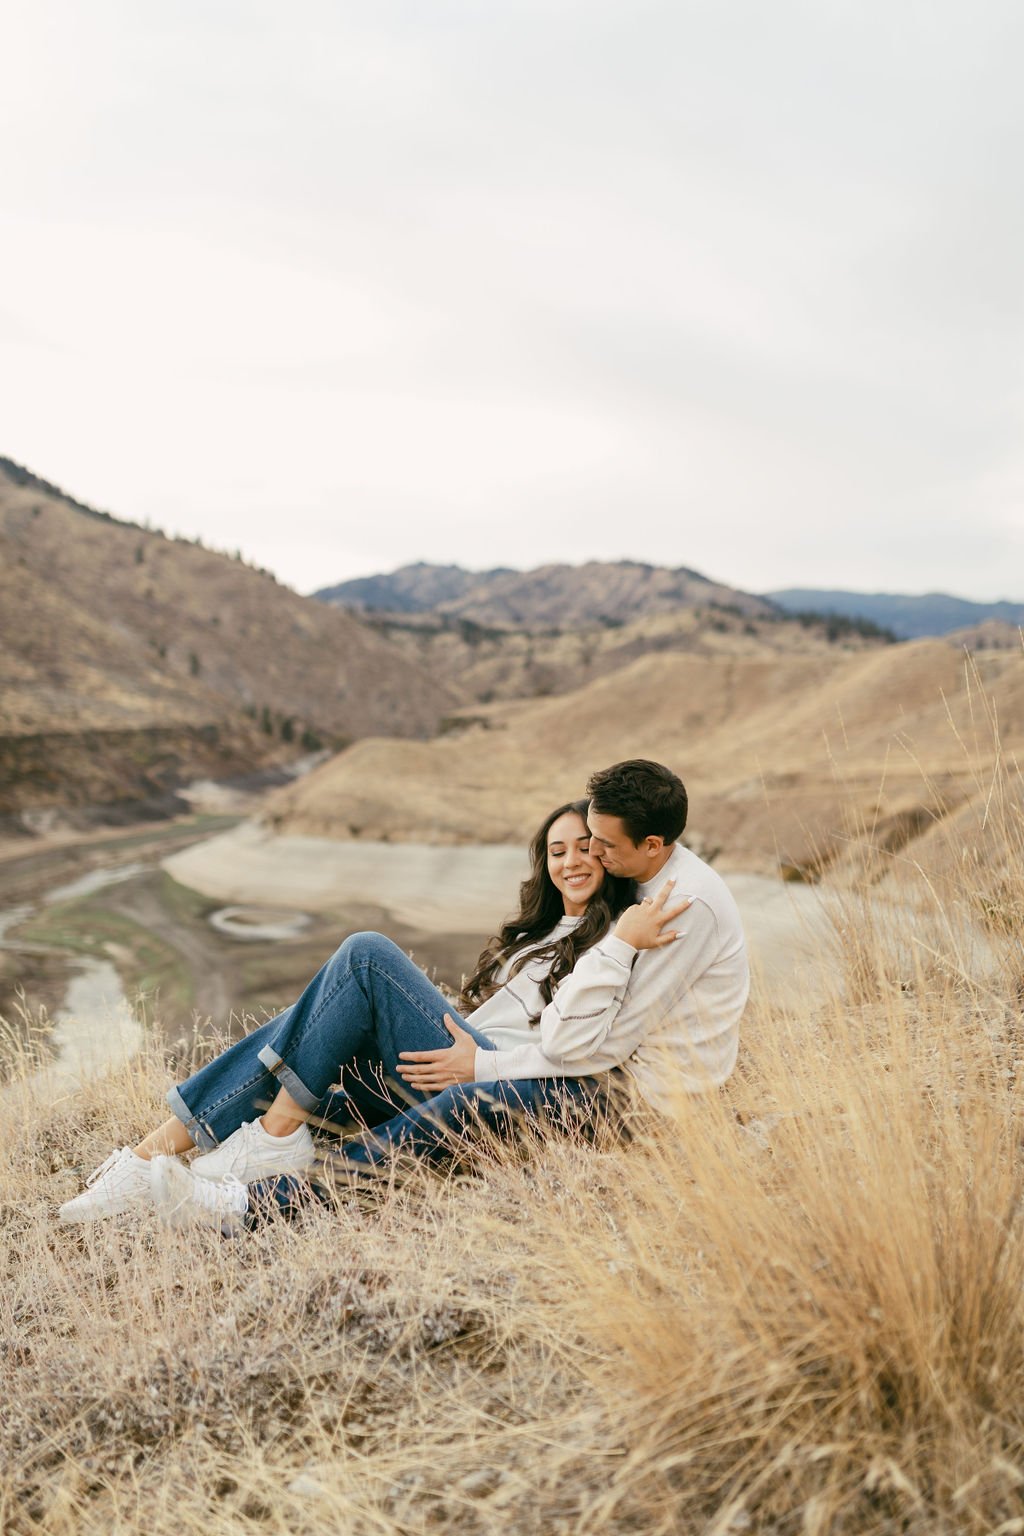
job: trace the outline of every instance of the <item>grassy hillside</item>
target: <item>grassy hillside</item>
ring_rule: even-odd
[[[236,559],[91,512],[23,475],[13,477],[0,468],[0,734],[7,738],[73,737],[84,732],[177,731],[183,751],[196,728],[236,734],[242,766],[297,752],[321,739],[329,744],[369,733],[429,734],[460,697],[355,616],[302,597]],[[84,768],[67,739],[65,753],[50,760],[59,801],[62,784],[73,798]],[[23,805],[40,803],[30,780],[11,779],[8,795]]]
[[[166,719],[215,719],[226,704],[293,714],[320,730],[350,737],[381,730],[405,734],[429,731],[453,698],[433,677],[395,654],[385,640],[354,617],[302,597],[237,560],[130,525],[91,516],[51,494],[15,485],[0,475],[0,527],[4,640],[4,726],[17,732],[72,720],[77,725],[127,725]]]
[[[503,628],[466,618],[434,613],[405,616],[371,616],[371,621],[391,643],[447,680],[473,704],[567,693],[647,655],[676,651],[698,656],[761,657],[777,652],[819,655],[833,651],[862,651],[887,644],[883,636],[844,622],[806,616],[801,621],[773,612],[753,614],[731,605],[684,605],[662,612],[654,612],[626,620],[596,621],[592,618],[574,628]]]
[[[469,704],[568,693],[647,654],[675,651],[708,656],[760,656],[777,651],[813,654],[833,649],[858,650],[880,647],[892,639],[868,623],[806,613],[792,617],[763,599],[710,580],[687,568],[671,569],[631,561],[591,562],[576,566],[550,565],[526,571],[499,569],[474,573],[455,567],[419,563],[382,575],[340,584],[317,593],[322,600],[367,611],[377,629],[406,654],[456,686]]]
[[[168,1063],[159,1051],[58,1102],[28,1076],[8,1091],[0,1174],[6,1242],[0,1312],[6,1395],[0,1423],[0,1528],[14,1536],[87,1536],[144,1529],[151,1536],[212,1536],[256,1529],[351,1536],[676,1536],[683,1532],[818,1536],[1010,1536],[1019,1531],[1024,1469],[1024,1077],[1020,1069],[1020,959],[1014,936],[991,928],[989,950],[972,949],[968,921],[981,897],[969,869],[941,903],[924,880],[906,895],[918,919],[910,948],[870,886],[856,886],[832,941],[832,995],[787,1011],[761,993],[751,1001],[735,1078],[710,1100],[679,1099],[669,1117],[634,1116],[629,1142],[532,1138],[509,1156],[483,1150],[449,1178],[403,1170],[365,1194],[338,1187],[336,1206],[238,1241],[166,1231],[146,1216],[62,1231],[52,1213],[112,1146],[133,1141],[163,1115]],[[1023,906],[1021,824],[1002,818],[998,830],[1017,872],[1012,897]],[[1020,806],[1020,777],[1002,770],[993,781],[993,806]],[[170,1066],[180,1077],[194,1056],[183,1044]]]
[[[745,867],[772,869],[781,864],[812,875],[828,863],[840,862],[865,829],[894,856],[933,819],[984,798],[985,775],[998,758],[988,709],[998,709],[1003,753],[1024,750],[1024,657],[1011,653],[987,653],[971,663],[934,640],[859,654],[649,655],[566,696],[483,707],[465,730],[429,743],[361,741],[301,782],[275,793],[266,814],[278,830],[329,836],[354,825],[366,836],[445,841],[520,841],[551,802],[581,793],[589,770],[629,756],[652,756],[678,768],[691,793],[691,831],[698,848],[717,849]]]

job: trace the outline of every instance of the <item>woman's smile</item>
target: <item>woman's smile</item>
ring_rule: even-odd
[[[552,883],[561,894],[566,916],[580,916],[585,910],[587,905],[601,885],[605,876],[603,865],[590,852],[590,834],[582,817],[572,810],[561,815],[549,828],[547,842],[547,870]]]

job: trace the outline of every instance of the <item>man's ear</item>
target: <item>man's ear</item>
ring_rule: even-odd
[[[651,856],[655,856],[661,852],[664,847],[665,839],[659,835],[648,835],[644,840],[644,848]]]

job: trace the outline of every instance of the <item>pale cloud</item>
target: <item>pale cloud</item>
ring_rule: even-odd
[[[418,557],[477,566],[620,556],[692,566],[737,584],[947,588],[976,597],[1020,596],[1024,215],[1017,171],[1024,111],[1019,85],[1024,13],[1008,4],[673,3],[347,4],[316,0],[285,9],[262,0],[132,4],[125,0],[38,0],[0,23],[9,67],[1,102],[1,450],[95,503],[245,552],[303,589]]]

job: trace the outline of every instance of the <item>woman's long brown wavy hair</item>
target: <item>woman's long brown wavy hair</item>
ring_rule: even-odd
[[[529,948],[547,935],[565,914],[562,895],[551,881],[547,868],[547,836],[556,819],[571,811],[579,815],[586,827],[588,801],[584,799],[557,806],[546,818],[530,843],[531,874],[520,885],[518,914],[508,919],[481,953],[474,974],[464,983],[458,1004],[462,1011],[474,1010],[500,989],[498,976],[505,963],[512,962],[506,981],[518,973],[528,961],[551,958],[551,966],[540,988],[545,1004],[550,1002],[556,985],[572,971],[579,957],[603,935],[614,918],[635,900],[635,881],[606,874],[601,886],[589,902],[581,919],[567,935],[541,948]]]

